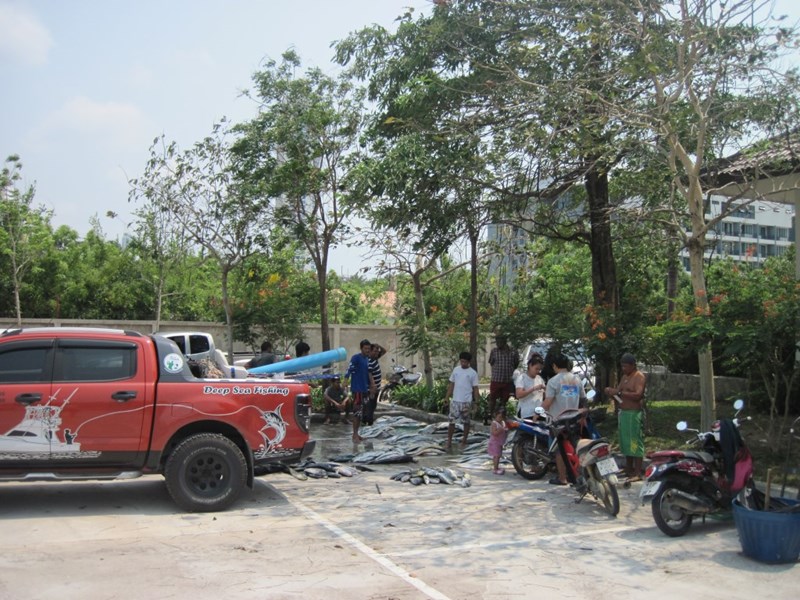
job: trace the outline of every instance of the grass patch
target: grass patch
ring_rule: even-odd
[[[685,443],[693,438],[691,432],[679,432],[676,428],[677,421],[687,421],[690,428],[698,428],[700,423],[700,403],[696,401],[667,401],[648,401],[648,423],[645,441],[646,452],[661,450],[689,448]],[[742,424],[740,430],[743,438],[753,454],[756,480],[765,481],[769,468],[774,468],[773,486],[782,484],[783,480],[782,469],[787,462],[787,450],[789,443],[788,433],[783,436],[777,446],[770,444],[766,438],[769,422],[769,416],[752,414],[745,408],[739,416],[752,418]],[[619,448],[619,443],[616,417],[609,411],[605,420],[597,426],[600,432],[611,441],[614,447]],[[731,403],[719,402],[717,406],[717,418],[732,418],[735,413]],[[788,462],[788,466],[800,466],[800,439],[795,439],[792,449],[792,457]],[[789,485],[798,486],[798,477],[789,477]]]

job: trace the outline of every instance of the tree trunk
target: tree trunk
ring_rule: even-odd
[[[471,223],[469,228],[470,248],[470,307],[469,346],[472,357],[472,367],[477,370],[478,348],[478,332],[477,313],[478,291],[478,253],[477,249],[478,241],[478,231]]]
[[[428,340],[427,319],[421,276],[424,271],[419,268],[412,273],[412,280],[414,292],[417,325],[421,340]],[[426,384],[430,390],[434,386],[432,360],[429,346],[426,342],[422,347],[423,363],[423,371],[425,375]]]
[[[317,269],[317,276],[319,288],[320,318],[320,327],[322,351],[326,351],[331,349],[330,334],[329,326],[328,309],[327,276],[326,265],[320,265]]]
[[[163,298],[164,280],[160,273],[158,283],[156,289],[156,308],[155,312],[156,330],[157,332],[160,328],[160,323],[162,311],[163,303]],[[228,359],[231,365],[233,363],[233,356],[229,354]]]
[[[586,176],[585,181],[590,221],[590,247],[592,263],[592,287],[594,304],[614,314],[619,311],[619,296],[617,275],[612,242],[608,185],[608,178],[605,170],[593,169]],[[599,357],[595,373],[595,389],[601,391],[611,385],[617,357]]]
[[[11,256],[13,279],[15,309],[17,324],[20,328],[22,325],[21,310],[20,289],[21,285],[20,284],[16,259],[16,254],[12,251]]]
[[[702,350],[698,351],[698,360],[700,383],[701,407],[701,421],[700,426],[702,430],[708,431],[716,416],[713,359],[711,345],[709,341]],[[709,305],[707,295],[703,261],[704,247],[704,236],[701,229],[698,234],[693,234],[688,243],[691,273],[691,280],[696,311],[703,315],[707,315],[709,311]],[[692,210],[693,221],[695,216]]]
[[[675,301],[678,291],[678,282],[680,262],[676,252],[670,252],[668,260],[666,285],[667,307],[667,320],[673,315],[675,308]]]
[[[234,343],[232,310],[228,290],[229,267],[223,265],[222,272],[222,277],[221,281],[222,287],[222,300],[226,319],[227,341],[227,345],[226,352],[229,357],[233,357],[233,343]]]

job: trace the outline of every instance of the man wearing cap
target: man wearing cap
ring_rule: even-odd
[[[605,391],[606,395],[613,398],[619,409],[618,420],[619,426],[618,430],[621,450],[626,459],[625,471],[629,481],[640,481],[643,475],[642,467],[644,455],[643,407],[642,403],[645,391],[645,376],[637,369],[635,357],[629,353],[624,353],[620,360],[622,378],[616,388],[606,387]]]
[[[353,442],[356,443],[363,440],[359,434],[359,428],[365,403],[369,401],[369,395],[375,391],[375,384],[369,370],[369,358],[372,346],[369,340],[365,339],[360,342],[360,352],[352,356],[344,380],[349,380],[352,399],[353,415]]]

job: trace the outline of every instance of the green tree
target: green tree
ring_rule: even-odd
[[[153,211],[170,213],[172,220],[179,225],[194,247],[202,249],[204,258],[215,263],[219,272],[221,303],[228,330],[228,356],[232,360],[234,334],[233,309],[229,289],[231,275],[254,252],[265,245],[260,224],[265,207],[262,199],[253,193],[253,189],[243,183],[243,167],[236,160],[236,155],[231,153],[227,124],[224,120],[214,126],[211,135],[196,143],[188,150],[180,151],[175,141],[166,145],[163,135],[155,140],[150,149],[150,158],[141,177],[132,181],[131,198],[142,198]]]
[[[264,68],[254,74],[255,91],[251,94],[260,105],[258,117],[238,128],[241,135],[236,150],[247,170],[247,184],[274,201],[273,213],[275,220],[302,244],[315,269],[318,286],[321,335],[323,350],[331,349],[328,319],[328,263],[331,249],[347,238],[352,206],[348,201],[350,173],[359,154],[358,142],[364,117],[361,92],[345,79],[335,79],[314,68],[307,69],[302,76],[296,75],[302,64],[296,52],[288,51],[283,54],[281,64],[269,60]]]
[[[437,312],[439,307],[431,308],[428,301],[431,288],[453,270],[464,266],[460,265],[442,272],[440,264],[447,246],[433,244],[433,249],[427,248],[422,233],[407,223],[400,235],[385,227],[376,230],[371,242],[371,257],[379,259],[376,268],[379,275],[389,276],[398,282],[398,305],[400,320],[400,336],[409,355],[419,351],[423,358],[423,370],[428,388],[433,387],[433,354],[444,347],[436,333],[436,328],[431,329],[431,310]],[[465,317],[460,324],[459,347],[463,350],[463,326],[468,322]],[[403,294],[406,283],[410,284],[410,293]],[[454,312],[446,312],[450,319],[458,318]],[[452,322],[445,326],[452,329]]]
[[[468,0],[436,4],[432,16],[413,20],[408,13],[394,35],[379,27],[368,28],[338,45],[339,61],[351,64],[356,75],[369,78],[371,94],[384,107],[383,122],[426,134],[439,145],[461,143],[486,163],[470,169],[436,164],[433,173],[450,173],[483,190],[477,201],[494,221],[525,222],[532,232],[587,244],[592,253],[592,281],[594,302],[612,312],[617,310],[619,299],[611,233],[611,207],[608,190],[609,172],[624,154],[632,130],[606,110],[604,92],[613,82],[617,101],[627,102],[639,92],[637,74],[620,69],[623,50],[617,45],[613,27],[614,5],[591,2],[502,2]],[[435,216],[443,202],[424,200]]]
[[[534,243],[529,249],[530,255],[536,257],[535,268],[520,278],[511,298],[510,304],[512,308],[507,314],[498,316],[502,330],[508,332],[510,343],[519,347],[541,337],[552,338],[560,343],[581,339],[588,340],[592,332],[585,316],[586,307],[592,307],[591,268],[591,258],[587,247],[572,245],[562,241],[548,241],[543,239]],[[612,336],[604,326],[596,335],[603,334],[598,340],[602,342]],[[598,345],[592,347],[593,353],[597,352]]]
[[[273,245],[270,253],[257,253],[248,258],[234,280],[232,287],[236,339],[246,342],[255,350],[263,339],[271,340],[276,351],[286,352],[297,341],[302,338],[302,324],[313,319],[318,314],[316,282],[311,274],[303,270],[303,261],[298,259],[299,242],[289,242],[284,239],[284,243]],[[272,239],[284,237],[276,234]]]
[[[782,71],[776,67],[778,58],[797,42],[796,32],[792,28],[757,18],[756,11],[765,5],[751,0],[707,0],[692,2],[680,1],[658,2],[618,2],[620,10],[614,26],[615,34],[631,49],[628,66],[648,77],[649,84],[637,102],[622,104],[612,97],[605,100],[619,118],[638,123],[642,130],[652,132],[653,141],[672,177],[672,193],[683,200],[685,210],[674,216],[674,230],[680,234],[688,250],[695,307],[701,313],[710,313],[704,262],[707,234],[719,220],[748,201],[732,197],[719,217],[706,221],[705,213],[707,195],[715,191],[706,174],[710,159],[721,157],[724,149],[737,149],[749,144],[755,131],[770,133],[789,130],[797,124],[797,79],[795,70]],[[713,353],[710,340],[698,353],[701,387],[701,427],[708,428],[715,417]]]
[[[368,280],[357,274],[346,278],[341,278],[335,272],[331,272],[328,278],[329,294],[331,298],[338,295],[338,305],[334,311],[332,306],[330,312],[335,323],[352,324],[389,324],[386,313],[380,305],[388,286],[385,280],[380,277],[372,280]]]
[[[723,363],[742,374],[757,374],[764,386],[769,401],[770,427],[768,434],[771,440],[774,434],[785,429],[790,415],[800,410],[800,368],[795,359],[798,348],[796,342],[797,319],[800,314],[800,286],[795,279],[793,251],[780,256],[767,259],[762,266],[735,263],[729,260],[715,261],[708,270],[710,314],[710,321]]]
[[[39,268],[39,262],[52,248],[52,232],[50,226],[51,212],[42,207],[34,207],[35,186],[19,189],[22,165],[18,156],[12,155],[6,159],[6,164],[0,172],[0,237],[0,251],[9,261],[11,286],[14,300],[14,311],[18,325],[22,325],[22,311],[21,296],[28,276]]]
[[[141,203],[133,212],[136,221],[132,223],[134,238],[129,245],[147,265],[143,270],[145,284],[152,288],[155,301],[153,317],[156,323],[156,330],[160,329],[164,304],[170,297],[182,293],[177,287],[181,274],[187,272],[187,259],[190,255],[190,242],[184,228],[171,211],[164,209],[164,205],[169,202],[172,191],[169,187],[161,189],[161,185],[170,183],[169,180],[153,179],[141,187],[136,180],[129,181],[131,188],[128,198]],[[160,151],[163,155],[165,141],[162,135],[155,143],[160,145]],[[109,211],[108,216],[117,217],[115,213]]]

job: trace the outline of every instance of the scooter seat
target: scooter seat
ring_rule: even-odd
[[[584,439],[579,440],[577,447],[577,451],[579,454],[587,452],[597,445],[608,445],[607,440],[603,439]]]
[[[706,463],[710,464],[715,462],[714,457],[709,453],[701,451],[687,451],[683,453],[685,457],[697,460]]]

